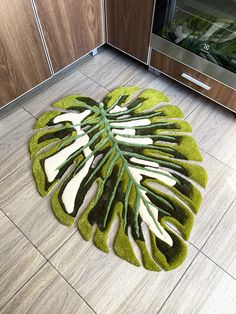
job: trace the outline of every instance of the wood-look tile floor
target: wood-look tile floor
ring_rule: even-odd
[[[79,65],[75,65],[68,73],[48,86],[46,85],[0,111],[0,308],[2,313],[124,313],[175,313],[230,314],[236,313],[236,121],[235,116],[225,109],[162,75],[157,77],[147,71],[146,67],[116,51],[107,48],[93,58],[89,57]],[[99,100],[110,90],[122,84],[138,85],[143,88],[152,87],[165,92],[171,99],[171,103],[179,106],[194,129],[194,135],[198,142],[204,157],[204,163],[209,173],[209,183],[201,210],[196,219],[189,245],[189,254],[184,264],[175,271],[157,273],[149,272],[142,268],[137,268],[118,258],[112,253],[106,255],[81,238],[75,227],[69,228],[58,223],[51,211],[49,198],[42,199],[37,192],[31,172],[27,143],[33,131],[33,126],[42,112],[48,109],[50,104],[67,95],[77,93],[87,95]]]

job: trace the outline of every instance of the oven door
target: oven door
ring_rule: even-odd
[[[151,43],[152,48],[156,49],[185,64],[198,70],[235,89],[236,89],[236,0],[230,0],[224,1],[220,0],[158,0],[156,3]]]

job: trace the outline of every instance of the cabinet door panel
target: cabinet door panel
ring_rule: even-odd
[[[140,60],[146,63],[147,62],[149,42],[152,20],[154,0],[106,0],[107,14],[108,39],[108,43],[118,48]]]
[[[41,41],[34,15],[30,0],[1,0],[0,3],[0,107],[37,85],[49,77],[50,77],[50,73],[44,51]]]
[[[103,0],[36,0],[36,5],[42,26],[49,52],[54,70],[56,72],[92,50],[100,45],[104,43],[103,16]]]

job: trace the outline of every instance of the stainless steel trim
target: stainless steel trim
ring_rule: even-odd
[[[102,41],[105,45],[106,41],[106,21],[105,14],[106,16],[105,0],[101,0],[101,5],[102,21],[102,35],[103,35]]]
[[[108,37],[109,36],[108,29],[108,20],[107,5],[107,0],[104,0],[104,8],[105,24],[105,40],[106,44],[108,41]]]
[[[236,74],[225,69],[187,50],[175,44],[170,42],[163,38],[152,33],[151,40],[151,47],[157,50],[190,67],[218,81],[223,84],[232,88],[236,90]]]
[[[190,81],[199,86],[208,91],[212,88],[211,87],[196,79],[191,76],[187,75],[189,74],[183,73],[182,72],[181,77],[182,77],[189,81]]]
[[[51,75],[54,75],[54,70],[50,56],[46,41],[42,27],[35,2],[35,0],[31,0],[31,3],[35,18],[38,29],[42,43],[46,57]]]
[[[149,44],[148,51],[147,60],[147,64],[150,64],[151,52],[150,41],[151,43],[152,29],[153,29],[154,17],[156,4],[156,0],[154,0],[153,5],[152,19],[151,20],[150,32],[148,46]]]

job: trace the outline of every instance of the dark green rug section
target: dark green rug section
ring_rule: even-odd
[[[191,135],[192,129],[179,108],[169,103],[168,97],[163,93],[154,89],[140,91],[140,87],[124,86],[111,91],[99,102],[88,97],[79,95],[69,96],[53,104],[50,110],[44,113],[37,121],[34,136],[30,139],[29,148],[32,160],[32,168],[39,193],[43,198],[50,193],[52,198],[52,209],[59,222],[67,226],[76,224],[84,240],[93,239],[94,246],[108,254],[111,249],[108,244],[109,234],[116,232],[113,243],[113,249],[116,255],[136,266],[142,266],[151,271],[171,270],[176,268],[184,262],[188,250],[186,242],[189,238],[194,221],[194,217],[199,211],[202,200],[201,190],[207,186],[207,172],[201,165],[202,157],[196,142]]]

